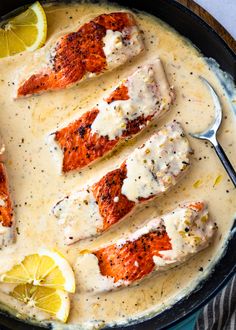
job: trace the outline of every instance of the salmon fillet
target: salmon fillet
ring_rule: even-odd
[[[59,130],[53,135],[63,154],[62,168],[63,172],[80,169],[92,163],[112,151],[122,140],[133,137],[144,129],[152,119],[156,119],[168,110],[173,99],[173,93],[169,86],[161,61],[158,58],[149,64],[141,67],[132,75],[119,84],[105,99],[98,103],[97,107],[85,113],[79,118],[63,128]]]
[[[0,163],[0,248],[7,245],[12,243],[14,240],[15,234],[14,221],[12,204],[9,191],[7,175],[5,166],[1,161]]]
[[[207,207],[204,202],[196,201],[182,204],[171,212],[160,217],[150,220],[141,228],[112,244],[93,251],[83,250],[79,256],[76,265],[76,274],[79,290],[107,291],[123,286],[127,286],[143,279],[158,271],[162,271],[182,263],[196,253],[208,246],[217,227],[209,217]]]
[[[115,224],[123,219],[140,204],[156,197],[167,191],[176,184],[186,171],[190,164],[189,157],[191,151],[187,140],[179,123],[174,121],[166,125],[155,134],[140,147],[134,150],[124,162],[116,169],[106,174],[97,182],[78,191],[72,193],[56,204],[53,210],[54,215],[58,218],[58,221],[63,230],[64,234],[65,243],[70,244],[82,239],[100,234]]]
[[[17,91],[17,97],[41,93],[46,91],[65,88],[89,78],[100,74],[106,71],[116,68],[140,53],[144,48],[140,32],[137,26],[133,15],[125,12],[114,12],[116,13],[103,14],[97,17],[80,27],[78,31],[67,34],[59,39],[48,55],[49,60],[47,64],[36,69],[34,73],[20,82]]]

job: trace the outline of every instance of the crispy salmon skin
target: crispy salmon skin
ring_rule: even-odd
[[[17,91],[17,97],[26,96],[41,93],[46,91],[65,88],[89,78],[100,74],[106,71],[116,68],[140,53],[144,48],[140,32],[137,26],[133,15],[126,12],[113,12],[115,13],[103,14],[93,19],[79,28],[76,32],[72,32],[61,37],[50,51],[48,58],[48,64],[36,69],[34,73],[20,81]]]
[[[150,220],[141,228],[112,244],[93,251],[83,250],[77,260],[76,270],[78,286],[81,291],[86,290],[105,291],[114,289],[123,286],[127,286],[143,279],[158,271],[162,271],[182,263],[196,253],[208,246],[217,228],[213,221],[208,218],[208,212],[206,204],[201,201],[193,201],[181,205],[171,212]],[[85,265],[90,265],[88,269]]]
[[[79,118],[63,128],[55,132],[54,139],[59,146],[63,153],[62,170],[64,172],[82,168],[92,163],[112,151],[122,140],[133,137],[140,132],[154,119],[158,118],[167,111],[168,111],[173,100],[173,92],[169,85],[161,62],[158,58],[151,62],[138,68],[133,74],[123,81],[113,90],[109,93],[107,97],[98,103],[97,107],[85,113]]]
[[[177,183],[187,170],[190,164],[189,158],[191,150],[187,139],[179,123],[174,121],[166,125],[155,134],[140,147],[134,150],[124,162],[116,169],[105,174],[101,179],[89,186],[73,192],[55,205],[53,209],[53,212],[63,230],[66,244],[70,244],[82,239],[100,234],[123,219],[129,214],[138,206],[145,202],[158,196],[167,191]]]
[[[15,233],[15,228],[12,204],[8,185],[8,180],[5,166],[1,161],[0,164],[0,247],[6,246],[14,241]]]

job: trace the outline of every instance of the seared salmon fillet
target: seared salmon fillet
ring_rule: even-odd
[[[71,170],[80,169],[88,165],[102,157],[114,149],[122,140],[133,137],[147,126],[151,120],[159,117],[168,110],[173,99],[173,93],[169,86],[161,61],[157,59],[152,62],[139,68],[135,73],[123,81],[104,99],[98,103],[97,107],[85,113],[79,118],[53,134],[55,140],[63,152],[63,161],[62,168],[63,172],[67,172]]]
[[[134,150],[124,162],[116,169],[106,174],[97,182],[78,191],[72,193],[56,204],[53,210],[54,215],[59,219],[59,223],[62,227],[66,244],[70,244],[78,240],[93,236],[100,234],[115,224],[123,219],[140,204],[156,197],[167,191],[176,184],[186,171],[190,164],[189,156],[191,150],[187,139],[179,123],[173,121],[163,127],[140,147]]]
[[[140,32],[137,26],[133,15],[126,12],[114,12],[116,13],[103,14],[93,19],[79,28],[77,32],[72,32],[61,37],[50,51],[48,55],[48,63],[36,69],[34,73],[20,81],[17,91],[17,97],[41,93],[46,91],[65,88],[89,78],[100,74],[106,71],[116,68],[140,53],[144,48]]]
[[[13,242],[14,238],[15,231],[14,224],[13,209],[8,186],[8,182],[6,170],[5,166],[1,161],[0,164],[0,248],[9,244]]]
[[[76,265],[76,274],[78,286],[78,290],[92,291],[105,291],[114,289],[118,287],[127,286],[143,279],[158,271],[162,271],[182,263],[196,253],[208,246],[217,227],[212,220],[208,218],[208,212],[206,204],[201,201],[193,201],[181,205],[169,213],[153,219],[146,222],[143,227],[130,234],[125,238],[118,240],[114,244],[99,248],[98,250],[92,251],[85,250],[80,252]]]

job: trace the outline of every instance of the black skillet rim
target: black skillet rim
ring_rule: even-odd
[[[139,330],[143,329],[147,330],[156,329],[166,329],[176,325],[199,310],[211,300],[227,283],[236,272],[236,267],[234,255],[236,244],[236,221],[235,221],[230,233],[227,245],[221,258],[217,262],[205,280],[204,278],[192,292],[162,312],[150,318],[138,319],[127,325],[114,326],[113,328],[124,328],[127,330]],[[232,62],[234,62],[234,72],[230,72],[233,76],[234,80],[236,80],[236,55],[223,39],[216,33],[216,31],[197,15],[187,8],[173,0],[164,0],[170,6],[174,6],[185,14],[189,16],[198,24],[210,32],[217,42],[222,45],[232,58]],[[40,327],[33,325],[24,323],[20,320],[7,313],[1,312],[2,316],[16,322],[14,325],[14,329],[20,329],[23,324],[29,329],[40,329]],[[134,11],[141,9],[132,5],[128,8],[134,8]],[[122,1],[116,1],[117,3],[127,7]],[[18,6],[27,2],[25,1],[19,1]],[[149,9],[148,11],[143,8],[141,10],[151,14]],[[158,1],[164,3],[163,0]],[[50,1],[54,3],[58,1]],[[71,1],[63,1],[67,3]],[[3,325],[7,323],[4,321]],[[129,1],[133,3],[135,1]],[[110,327],[106,327],[107,330]]]

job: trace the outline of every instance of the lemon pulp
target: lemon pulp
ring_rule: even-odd
[[[45,13],[42,7],[39,2],[35,2],[34,4],[29,7],[26,11],[13,18],[10,19],[5,23],[3,28],[0,28],[0,57],[4,57],[12,55],[27,50],[32,51],[41,47],[45,43],[47,35],[47,22]]]
[[[75,292],[75,282],[73,270],[65,258],[58,253],[58,252],[46,250],[42,250],[35,254],[29,255],[24,258],[20,263],[14,266],[7,272],[1,275],[0,278],[1,281],[7,283],[26,284],[30,284],[52,288],[64,290],[70,292]]]
[[[16,286],[10,295],[16,299],[24,303],[29,305],[31,307],[36,307],[42,311],[47,313],[61,321],[65,323],[69,315],[70,303],[68,293],[61,290],[37,286],[30,284],[21,284]]]

